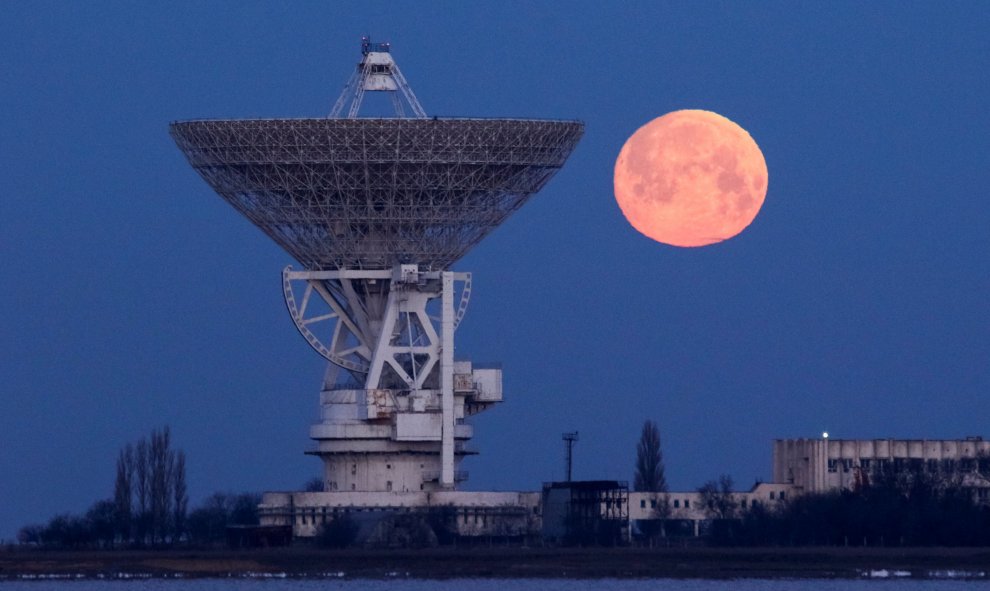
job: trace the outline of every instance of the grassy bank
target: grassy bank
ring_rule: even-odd
[[[902,571],[916,577],[930,577],[934,571],[959,571],[974,574],[990,570],[990,549],[920,548],[903,549],[863,548],[749,549],[673,548],[653,549],[554,549],[492,548],[379,551],[354,550],[332,551],[309,548],[279,548],[262,550],[154,551],[58,551],[16,550],[0,553],[0,579],[51,575],[96,577],[139,576],[166,577],[219,577],[252,575],[264,573],[301,577],[342,576],[352,578],[412,577],[419,578],[752,578],[858,578],[871,571]]]

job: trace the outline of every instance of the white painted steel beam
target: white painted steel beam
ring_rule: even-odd
[[[455,484],[454,463],[454,430],[455,426],[454,407],[453,375],[454,359],[454,280],[453,273],[444,272],[442,276],[442,310],[441,331],[442,335],[441,358],[442,433],[441,450],[441,476],[440,483],[442,488],[453,488]]]

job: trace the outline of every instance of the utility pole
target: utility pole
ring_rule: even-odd
[[[569,482],[572,480],[573,450],[574,445],[579,439],[579,433],[577,431],[573,432],[565,433],[561,436],[565,443],[566,449],[566,481]]]

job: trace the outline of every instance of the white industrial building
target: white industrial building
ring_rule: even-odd
[[[536,538],[542,536],[559,537],[560,524],[553,526],[544,523],[545,518],[561,522],[572,509],[553,494],[571,488],[580,488],[588,482],[546,484],[544,491],[510,492],[437,491],[427,492],[266,492],[259,509],[263,526],[292,526],[294,536],[304,538],[317,535],[321,527],[344,515],[371,520],[379,520],[402,514],[428,515],[437,511],[449,511],[457,535],[466,538],[495,536]],[[714,518],[697,491],[660,493],[632,492],[622,495],[603,494],[590,509],[604,520],[620,518],[627,535],[638,521],[659,519],[687,524],[688,535],[699,535],[705,522]],[[759,483],[748,491],[730,493],[733,511],[728,517],[738,517],[747,509],[761,505],[771,510],[788,500],[795,490],[789,484]]]
[[[979,499],[986,499],[990,484],[990,442],[974,436],[961,439],[940,440],[924,439],[879,439],[845,440],[825,437],[813,439],[778,439],[773,442],[773,482],[791,485],[796,494],[817,493],[845,489],[851,490],[867,485],[881,475],[894,475],[906,473],[924,473],[957,481],[960,485],[974,489]]]
[[[540,492],[474,492],[437,490],[430,492],[270,492],[264,494],[259,510],[262,524],[268,526],[292,526],[294,537],[311,537],[317,535],[321,527],[344,515],[379,520],[389,516],[405,514],[428,515],[432,512],[446,512],[457,535],[466,538],[488,536],[515,537],[536,535],[540,530]]]

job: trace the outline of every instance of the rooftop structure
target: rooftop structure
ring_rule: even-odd
[[[409,492],[452,489],[466,475],[457,469],[473,431],[464,419],[502,400],[501,369],[475,367],[469,362],[454,362],[454,332],[466,312],[471,292],[471,275],[448,268],[538,191],[564,163],[584,130],[577,121],[428,118],[391,54],[390,45],[363,38],[360,61],[327,119],[200,120],[171,123],[170,133],[195,170],[223,198],[293,256],[304,269],[283,269],[283,291],[289,312],[300,333],[328,362],[320,398],[322,419],[309,430],[317,445],[310,453],[323,458],[325,491]],[[366,92],[385,92],[392,98],[395,118],[358,118]]]

